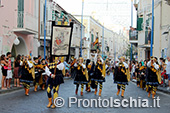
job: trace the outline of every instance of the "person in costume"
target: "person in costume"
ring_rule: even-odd
[[[44,90],[45,90],[47,78],[47,76],[45,72],[46,63],[44,58],[43,60],[42,58],[41,62],[42,72],[42,79],[43,81],[41,85],[40,85],[43,91]]]
[[[140,78],[140,88],[142,88],[144,90],[146,86],[146,80],[145,82],[146,76],[146,72],[147,66],[145,65],[147,65],[146,61],[144,61],[144,65],[139,68]]]
[[[137,87],[141,86],[140,85],[140,79],[139,68],[140,68],[138,64],[138,62],[136,62],[135,69],[135,74],[137,82]]]
[[[110,64],[108,58],[106,61],[106,74],[109,75],[110,75]]]
[[[96,95],[97,91],[98,83],[99,85],[99,94],[97,95],[101,96],[101,94],[103,86],[103,82],[105,82],[105,78],[106,72],[105,64],[102,58],[100,57],[102,56],[98,56],[97,59],[96,65],[95,66],[94,73],[91,80],[95,82],[95,87],[94,85],[95,90],[94,94]]]
[[[88,75],[86,67],[83,63],[83,59],[81,56],[79,59],[79,63],[75,63],[74,66],[76,70],[76,75],[74,81],[75,86],[76,84],[76,89],[75,94],[77,95],[80,83],[81,85],[81,96],[83,96],[84,85],[88,83]]]
[[[37,92],[37,90],[39,83],[40,79],[42,79],[41,74],[42,68],[41,63],[39,63],[38,57],[34,57],[34,64],[35,74],[34,87],[34,91]],[[42,80],[41,81],[42,83]],[[40,82],[40,84],[41,84],[41,83]]]
[[[74,65],[75,64],[77,60],[76,59],[75,57],[70,66],[71,70],[71,78],[74,79],[75,77],[75,72],[76,74]]]
[[[87,92],[91,92],[90,85],[91,87],[91,80],[94,70],[95,65],[94,62],[93,62],[89,59],[87,59],[86,64],[87,69],[88,73],[88,76],[89,80],[87,85],[86,83],[86,90]]]
[[[50,64],[49,62],[48,66],[45,67],[45,71],[48,77],[47,84],[47,94],[49,102],[47,106],[49,109],[50,107],[53,108],[57,107],[52,103],[52,97],[51,92],[53,88],[53,102],[58,96],[59,88],[60,84],[64,83],[63,75],[65,75],[64,70],[65,70],[64,67],[64,58],[63,56],[59,62],[59,60],[58,56],[55,60],[55,62],[53,58],[51,58]]]
[[[130,75],[129,71],[128,66],[124,61],[124,59],[126,58],[122,57],[120,58],[120,62],[117,63],[115,67],[114,78],[114,83],[118,84],[117,85],[117,90],[118,88],[117,95],[119,95],[120,91],[121,88],[122,90],[121,97],[124,98],[124,94],[126,87],[127,84],[128,86],[128,82],[130,79]]]
[[[34,76],[35,77],[34,75],[33,64],[31,60],[31,59],[30,55],[28,59],[28,56],[24,59],[23,60],[20,64],[21,66],[21,74],[20,83],[21,81],[23,85],[25,90],[25,95],[28,96],[29,94],[30,83],[34,82],[33,81]]]
[[[151,56],[151,60],[147,63],[147,69],[148,73],[147,71],[147,77],[146,75],[147,82],[146,82],[148,86],[148,96],[149,98],[152,92],[152,98],[154,98],[156,94],[156,91],[160,81],[159,78],[161,78],[161,74],[160,76],[159,71],[160,73],[159,69],[160,69],[158,64],[157,63],[156,58],[152,57]]]

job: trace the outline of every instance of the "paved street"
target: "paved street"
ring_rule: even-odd
[[[0,109],[0,113],[34,113],[32,112],[41,113],[79,113],[81,112],[86,113],[84,112],[91,113],[101,113],[105,112],[120,113],[150,113],[168,113],[170,110],[170,105],[169,101],[170,99],[170,95],[169,95],[159,92],[157,94],[160,98],[160,108],[121,108],[123,107],[117,108],[82,108],[84,107],[78,108],[75,104],[74,106],[73,104],[71,108],[68,108],[68,97],[75,97],[84,99],[89,98],[97,98],[99,97],[94,95],[94,90],[90,93],[85,92],[83,97],[79,95],[77,97],[75,94],[75,87],[72,80],[65,80],[65,84],[61,85],[59,93],[59,97],[60,96],[64,98],[66,102],[64,107],[60,108],[53,109],[49,108],[45,108],[48,103],[47,94],[46,96],[46,91],[43,91],[33,92],[33,89],[31,89],[30,94],[30,96],[25,96],[24,94],[24,90],[19,90],[11,93],[5,94],[1,94],[0,97],[0,103],[1,101]],[[115,84],[113,85],[112,75],[106,77],[106,82],[104,85],[102,94],[101,98],[103,99],[105,98],[106,99],[112,97],[115,99],[121,99],[121,97],[117,96],[116,95],[116,86]],[[137,88],[135,84],[131,82],[127,87],[127,89],[125,93],[125,98],[133,97],[134,98],[142,97],[142,99],[149,99],[149,102],[152,102],[152,99],[147,97],[147,93],[141,89]]]

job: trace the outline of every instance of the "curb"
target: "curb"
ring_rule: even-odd
[[[164,93],[169,94],[170,94],[170,91],[164,90],[158,87],[157,90]],[[135,81],[131,81],[131,82],[136,83]]]
[[[22,87],[12,87],[11,89],[3,90],[0,89],[0,94],[3,94],[8,93],[22,89],[24,89],[23,85]],[[71,80],[71,77],[64,77],[64,80]],[[33,84],[31,84],[30,87],[33,87]]]
[[[170,92],[168,91],[163,90],[158,88],[157,90],[167,94],[170,94]]]
[[[24,89],[23,85],[22,87],[12,87],[11,89],[3,90],[0,89],[0,94],[3,94],[8,93],[22,89]],[[33,84],[30,84],[30,88],[33,87]]]
[[[10,93],[11,92],[21,89],[23,89],[23,87],[12,87],[12,89],[2,90],[0,90],[0,94]]]

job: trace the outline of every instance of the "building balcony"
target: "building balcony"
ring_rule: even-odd
[[[149,32],[145,31],[145,36],[143,40],[143,37],[139,38],[138,42],[139,40],[138,47],[143,48],[150,48],[151,47],[150,40],[152,38],[148,38],[148,33]],[[153,46],[154,48],[154,44],[153,42]],[[154,38],[153,41],[154,43]]]
[[[14,32],[20,33],[28,35],[33,34],[37,34],[38,32],[38,18],[37,18],[31,14],[27,13],[29,12],[18,11],[17,16],[17,24],[16,28],[13,29]]]
[[[52,23],[50,22],[46,22],[46,35],[47,37],[51,37],[51,27]],[[40,35],[43,36],[44,36],[44,22],[42,20],[40,27]]]
[[[133,44],[138,43],[138,31],[136,30],[129,30],[129,42]]]

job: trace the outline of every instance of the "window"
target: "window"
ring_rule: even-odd
[[[18,0],[18,23],[17,27],[19,28],[23,28],[24,26],[24,0]]]

